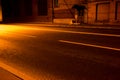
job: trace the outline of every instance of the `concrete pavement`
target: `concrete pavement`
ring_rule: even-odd
[[[69,25],[61,24],[63,25],[59,24],[42,24],[44,23],[40,24],[34,24],[30,23],[32,24],[26,24],[25,22],[25,25],[33,25],[46,26],[52,26],[56,27],[54,26],[58,27],[56,26],[61,27],[79,27],[92,28],[103,28],[112,29],[116,29],[120,27],[118,26],[115,27],[111,26],[100,26],[100,25],[98,26],[94,26],[90,25],[91,26],[86,25],[80,26],[82,25]],[[15,75],[1,68],[0,69],[0,77],[1,75],[0,80],[23,80],[19,78]],[[23,24],[24,24],[24,23],[23,22]]]

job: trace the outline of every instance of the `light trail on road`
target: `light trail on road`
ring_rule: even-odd
[[[18,26],[17,25],[2,25],[0,26],[0,35],[1,33],[5,33],[5,32],[12,32],[13,33],[13,32],[23,32],[23,31],[26,31],[29,32],[30,30],[34,30],[35,31],[37,30],[37,31],[52,31],[52,32],[64,32],[64,33],[73,33],[73,34],[87,34],[87,35],[96,35],[96,36],[120,37],[120,35],[117,34],[104,34],[104,33],[94,33],[94,32],[79,32],[79,31],[70,31],[70,30],[69,31],[68,30],[61,30],[61,29],[58,30],[58,29],[51,29],[51,28],[49,28],[48,27],[46,28],[46,27],[29,27],[29,26],[22,26],[22,25]],[[30,32],[30,33],[32,33]],[[28,30],[29,30],[29,31]]]

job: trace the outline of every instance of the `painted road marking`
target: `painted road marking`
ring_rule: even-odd
[[[60,32],[68,33],[79,34],[85,34],[90,35],[103,36],[116,37],[120,37],[120,35],[116,34],[108,34],[98,33],[88,32],[84,32],[72,31],[61,30],[53,29],[32,29],[34,30],[38,30],[47,31]],[[35,36],[29,36],[32,37],[37,37]]]
[[[41,28],[41,29],[40,28],[30,28],[31,30],[40,30],[40,31],[53,31],[53,32],[64,32],[64,33],[73,33],[73,34],[87,34],[87,35],[96,35],[96,36],[109,36],[109,37],[120,37],[120,35],[117,34],[103,34],[103,33],[93,33],[93,32],[78,32],[78,31],[57,30],[57,29],[50,29],[50,28]],[[34,36],[34,35],[25,35],[25,34],[19,34],[19,35],[22,35],[27,37],[31,37],[34,38],[38,36]],[[29,28],[28,28],[29,29]],[[18,35],[18,34],[17,34]]]
[[[68,33],[81,34],[86,34],[91,35],[95,35],[99,36],[97,35],[101,36],[105,36],[116,37],[120,37],[120,35],[118,34],[110,34],[100,33],[88,32],[83,32],[73,31],[63,30],[53,29],[49,28],[45,28],[41,27],[42,28],[31,28],[29,29],[36,30],[47,31],[60,32]]]
[[[120,49],[118,48],[114,48],[106,46],[102,46],[98,45],[89,44],[77,42],[69,41],[63,40],[59,40],[59,42],[72,44],[80,45],[92,47],[100,48],[107,49],[111,50],[120,51]]]
[[[117,35],[117,34],[103,34],[103,33],[92,33],[92,32],[77,32],[77,31],[65,31],[65,30],[55,30],[55,31],[57,31],[57,32],[76,33],[76,34],[89,34],[89,35],[110,36],[110,37],[120,37],[120,35]],[[54,31],[54,30],[53,30]]]

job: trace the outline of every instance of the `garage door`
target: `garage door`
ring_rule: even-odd
[[[120,22],[120,2],[118,3],[117,4],[117,20],[119,20]]]
[[[96,13],[97,17],[96,15],[98,21],[108,21],[109,19],[109,12],[110,4],[108,3],[101,3],[97,5],[97,15]]]

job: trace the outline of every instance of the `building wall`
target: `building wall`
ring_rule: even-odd
[[[75,13],[76,13],[75,9],[72,8],[73,6],[77,4],[77,5],[81,5],[81,3],[85,0],[58,0],[58,6],[54,6],[54,15],[53,13],[54,17],[54,23],[63,23],[67,24],[65,23],[72,24],[72,22],[75,22]],[[86,21],[87,17],[86,14],[84,17],[80,17],[79,15],[79,20],[76,22],[83,22],[81,21],[85,22],[83,20],[85,19]],[[55,1],[57,0],[53,0]]]
[[[0,22],[2,22],[2,9],[1,4],[1,0],[0,1]]]
[[[119,25],[120,19],[120,5],[119,0],[103,0],[99,1],[101,0],[98,1],[88,2],[88,17],[87,21],[88,19],[87,23],[91,24],[100,23],[104,23],[111,24],[118,23]]]
[[[115,21],[116,11],[116,1],[115,0],[111,2],[110,3],[110,21],[111,23]]]
[[[44,13],[45,8],[40,8],[44,10],[39,10],[40,7],[45,7],[43,6],[38,7],[38,0],[31,0],[31,7],[27,7],[30,6],[30,0],[19,0],[15,3],[16,0],[1,0],[0,1],[2,1],[2,4],[4,3],[4,5],[2,5],[2,8],[1,10],[1,4],[0,7],[0,21],[14,21],[12,22],[19,21],[26,21],[45,22],[51,22],[55,19],[66,19],[71,22],[72,19],[74,19],[74,14],[75,14],[73,9],[72,8],[73,5],[76,4],[80,5],[85,0],[58,0],[58,6],[55,6],[53,0],[47,0],[47,15],[39,15],[39,11],[43,11]],[[85,13],[83,17],[84,23],[92,24],[97,23],[120,23],[120,1],[118,0],[88,0],[88,1],[85,5],[87,8],[87,10],[85,10]],[[44,0],[39,0],[42,1]],[[14,3],[11,2],[13,1]],[[3,12],[3,17],[2,15]],[[80,17],[79,19],[81,19]]]
[[[88,17],[87,18],[87,23],[93,24],[96,20],[96,3],[88,3],[87,10],[88,10],[87,13]]]
[[[109,13],[110,15],[109,11],[110,12],[109,8],[110,10],[109,5],[109,1],[101,1],[97,2],[93,1],[94,2],[88,2],[88,8],[87,6],[88,10],[88,22],[87,23],[91,24],[98,23],[105,22],[109,21]]]
[[[74,11],[72,10],[72,6],[75,4],[79,4],[80,2],[80,0],[58,0],[58,7],[54,7],[54,18],[74,18]]]
[[[37,0],[33,0],[32,9],[33,7],[33,17],[35,21],[42,22],[52,22],[52,10],[53,12],[52,8],[53,10],[52,5],[52,0],[47,0],[47,6],[48,10],[47,8],[48,12],[47,10],[47,15],[39,15],[39,9],[38,11],[39,7],[38,9],[38,4]],[[44,12],[44,7],[43,9]],[[42,5],[44,6],[44,4]],[[41,9],[42,9],[42,8],[41,7]]]
[[[51,22],[52,20],[52,0],[43,0],[45,1],[41,0],[17,0],[19,1],[13,0],[2,0],[3,7],[2,5],[3,13],[3,20],[6,22],[11,22],[9,21],[14,22],[33,22],[31,21],[40,22],[44,22],[42,21],[47,22]],[[41,12],[42,10],[42,14]],[[46,12],[48,13],[45,13]]]
[[[54,7],[54,19],[67,19],[65,18],[69,19],[68,18],[72,19],[70,18],[74,19],[74,14],[75,14],[73,9],[71,9],[74,4],[83,5],[84,5],[87,7],[87,11],[86,9],[84,15],[82,18],[80,16],[79,19],[80,20],[82,19],[84,23],[93,24],[112,24],[116,23],[114,24],[118,23],[119,25],[120,21],[120,1],[118,0],[85,0],[87,1],[83,0],[58,0],[58,6],[56,7]],[[85,4],[83,3],[84,1],[85,3]]]

